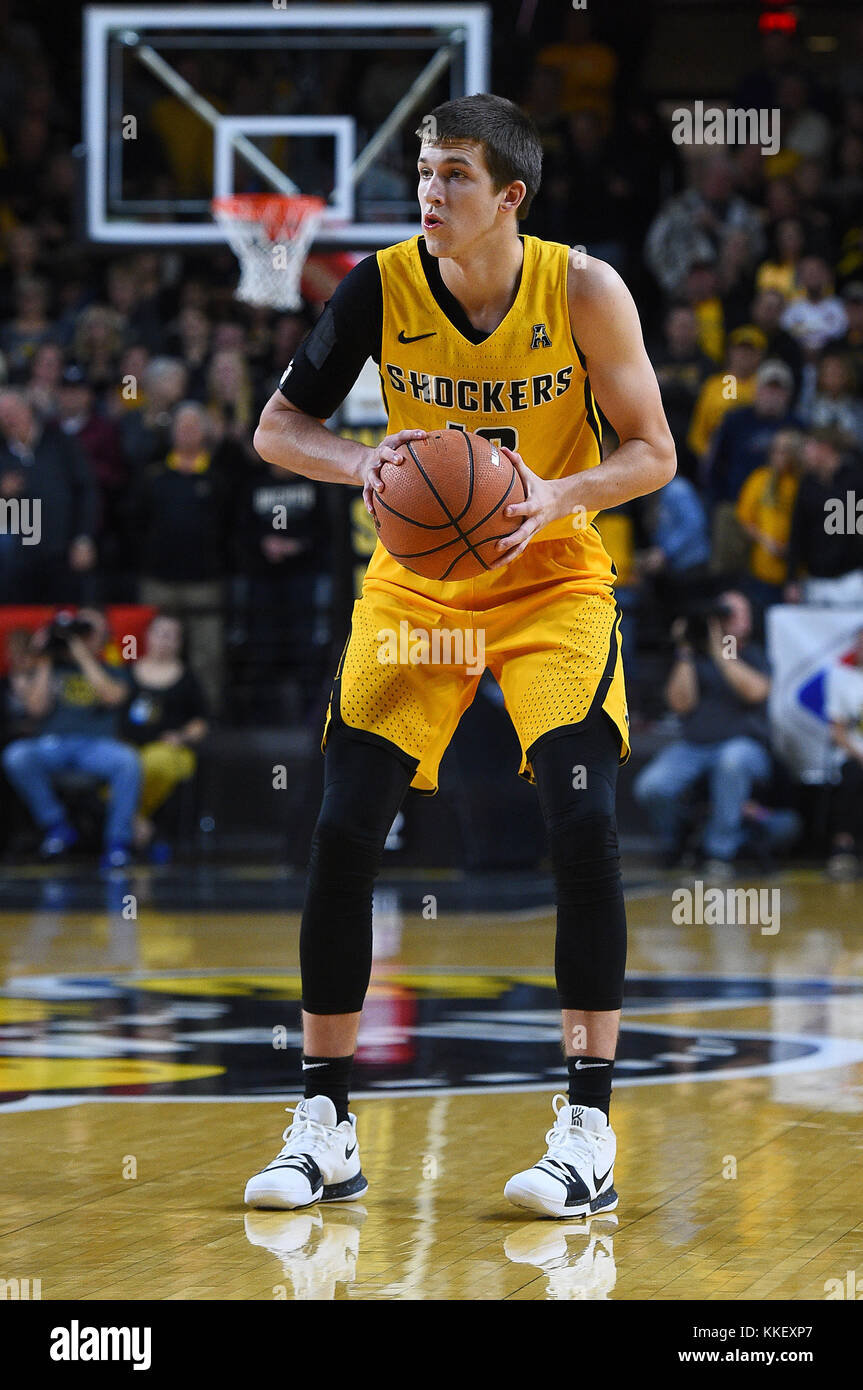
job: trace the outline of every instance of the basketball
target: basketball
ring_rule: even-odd
[[[519,473],[497,445],[474,433],[452,429],[430,433],[425,440],[412,441],[401,447],[402,464],[384,463],[380,471],[384,487],[383,494],[374,494],[375,522],[380,540],[392,556],[411,571],[431,580],[452,581],[474,578],[489,570],[497,556],[495,542],[519,528],[522,517],[504,518],[503,509],[508,503],[524,501],[526,493]]]

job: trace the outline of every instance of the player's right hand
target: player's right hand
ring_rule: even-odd
[[[405,429],[383,439],[375,449],[369,451],[369,457],[363,469],[363,499],[369,514],[374,518],[373,495],[383,491],[384,484],[379,472],[383,463],[399,464],[403,461],[401,455],[396,451],[407,442],[427,438],[428,431],[418,429]]]

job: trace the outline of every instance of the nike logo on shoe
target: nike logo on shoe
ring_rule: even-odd
[[[409,344],[432,336],[436,336],[436,331],[408,337],[405,335],[405,331],[401,330],[398,335],[398,342],[402,344]]]
[[[595,1191],[599,1192],[603,1184],[612,1172],[614,1164],[612,1164],[603,1176],[597,1176],[595,1169],[593,1175]]]
[[[357,1146],[356,1142],[352,1148],[346,1148],[345,1153],[345,1161],[349,1160],[356,1150]]]

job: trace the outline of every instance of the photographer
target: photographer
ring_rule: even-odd
[[[671,632],[676,645],[675,658],[666,689],[666,702],[681,721],[681,737],[657,754],[635,780],[634,795],[646,809],[660,841],[662,856],[669,867],[677,860],[685,794],[705,773],[709,780],[709,815],[702,839],[709,871],[720,876],[730,865],[744,841],[744,813],[753,785],[771,774],[766,707],[770,684],[763,650],[750,640],[752,622],[749,602],[741,593],[729,592],[722,595],[712,612],[676,619]]]
[[[108,632],[104,618],[97,610],[81,609],[76,618],[63,612],[33,640],[38,655],[35,673],[25,692],[26,713],[38,723],[35,735],[12,741],[3,752],[3,763],[7,776],[44,834],[40,852],[45,859],[55,859],[70,849],[78,837],[52,784],[55,776],[71,772],[88,775],[109,786],[102,867],[122,867],[129,863],[133,821],[140,790],[140,765],[137,753],[114,737],[118,711],[129,699],[130,683],[124,672],[111,669],[99,659]]]

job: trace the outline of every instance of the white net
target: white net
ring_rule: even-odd
[[[303,265],[326,208],[323,200],[314,197],[261,194],[247,194],[215,199],[212,205],[213,215],[223,229],[226,239],[240,262],[241,275],[234,297],[245,303],[290,311],[298,310],[302,304],[300,285]]]

